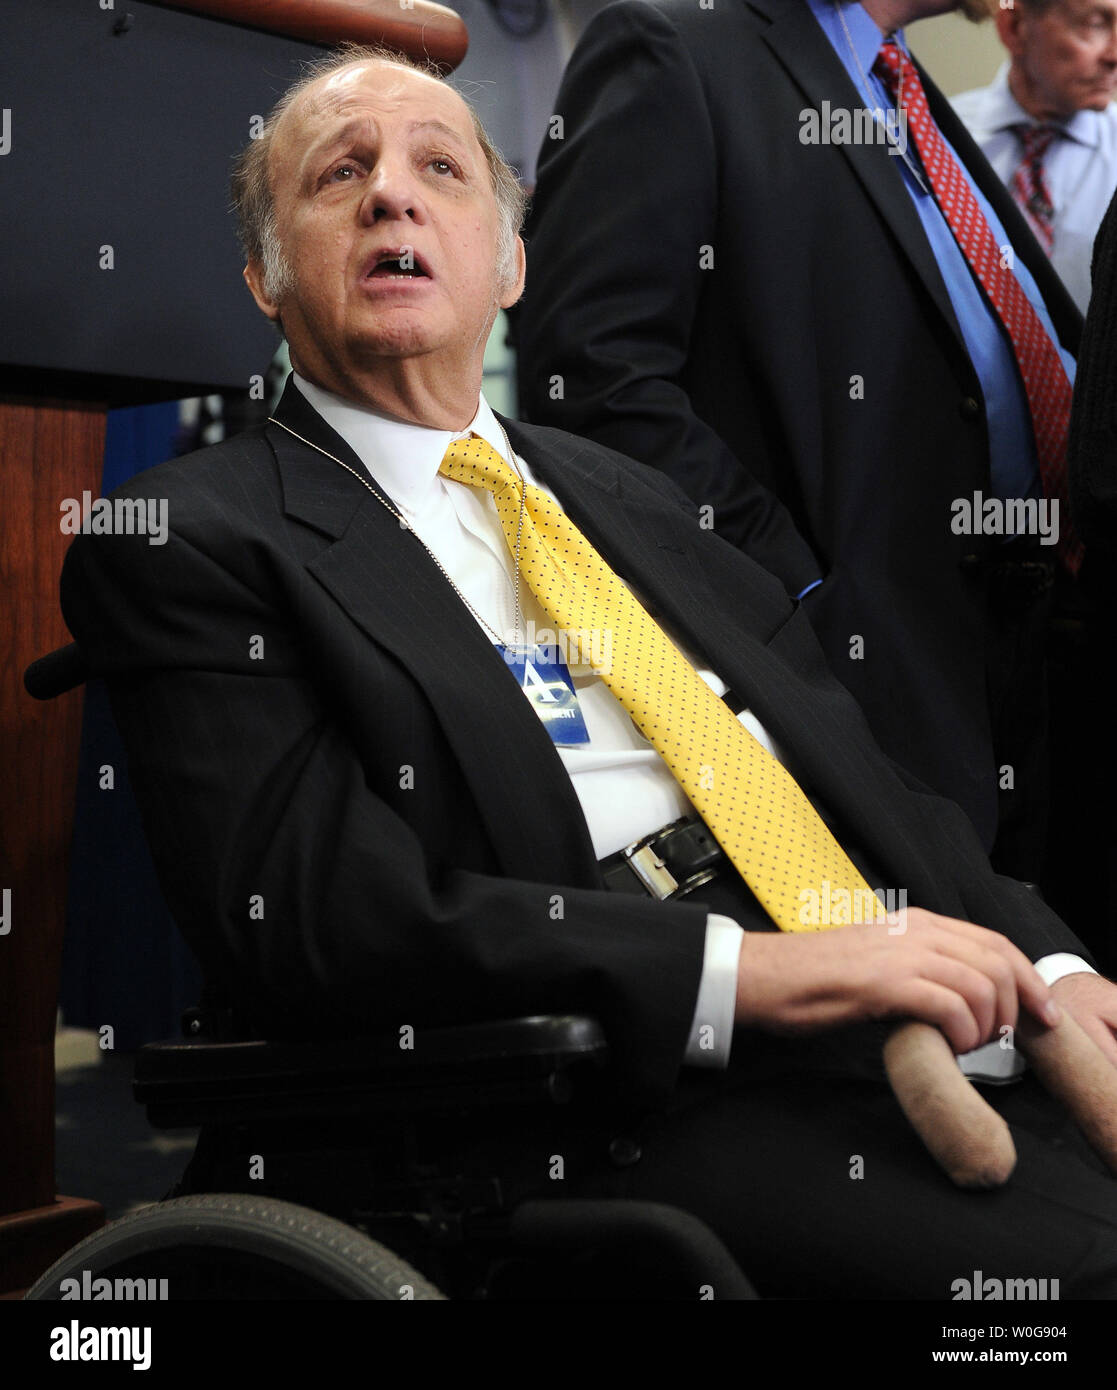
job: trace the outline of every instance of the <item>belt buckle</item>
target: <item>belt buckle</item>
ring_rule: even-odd
[[[629,866],[651,896],[661,901],[667,899],[678,890],[679,884],[652,846],[651,841],[658,837],[659,832],[633,847],[625,849],[624,853]]]

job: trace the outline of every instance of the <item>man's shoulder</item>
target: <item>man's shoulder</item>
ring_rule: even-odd
[[[949,98],[951,105],[961,120],[968,125],[979,122],[986,106],[992,88],[988,86],[969,90]]]
[[[237,554],[251,535],[270,533],[282,511],[282,495],[273,452],[262,427],[256,426],[228,439],[142,470],[103,497],[68,499],[63,512],[63,529],[74,536],[64,563],[63,580],[88,561],[126,569],[138,567],[150,577],[151,545],[178,554],[181,545],[210,554]]]
[[[710,45],[723,45],[730,30],[738,42],[749,42],[749,35],[770,24],[770,17],[790,3],[805,3],[805,0],[729,0],[704,8],[694,0],[617,0],[598,11],[587,26],[585,36],[587,43],[629,33],[633,30],[683,43],[690,49],[699,50]]]
[[[1024,119],[1012,96],[1009,84],[1009,64],[1004,62],[988,84],[967,90],[949,98],[950,105],[976,142],[983,147],[1015,119]]]
[[[223,441],[174,457],[134,475],[108,494],[109,499],[155,495],[172,495],[183,500],[195,496],[200,499],[208,495],[218,495],[231,482],[274,472],[274,456],[262,426],[254,426]]]

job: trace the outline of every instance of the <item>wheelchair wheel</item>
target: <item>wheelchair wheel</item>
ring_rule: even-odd
[[[299,1300],[440,1300],[444,1296],[419,1273],[384,1246],[338,1220],[286,1201],[241,1194],[202,1194],[173,1199],[127,1215],[77,1244],[49,1269],[24,1296],[29,1300],[45,1301],[97,1297],[191,1300],[292,1299]]]

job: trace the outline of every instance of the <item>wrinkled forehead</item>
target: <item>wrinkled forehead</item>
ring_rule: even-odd
[[[299,95],[277,123],[272,142],[272,161],[298,159],[310,146],[334,129],[357,117],[378,120],[404,117],[413,120],[436,121],[456,133],[468,151],[481,155],[470,110],[458,93],[437,78],[388,62],[373,60],[353,64],[315,82]]]

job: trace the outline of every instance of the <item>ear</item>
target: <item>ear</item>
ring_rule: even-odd
[[[501,308],[505,309],[509,308],[519,300],[523,292],[526,274],[526,253],[522,238],[517,236],[515,246],[515,269],[513,278],[502,294],[499,301]]]
[[[250,260],[246,265],[243,271],[243,277],[258,307],[268,318],[275,321],[279,318],[280,306],[266,296],[264,289],[264,279],[263,268],[258,262]]]
[[[998,7],[995,12],[995,23],[1000,41],[1013,58],[1020,58],[1024,52],[1027,23],[1027,16],[1011,4],[1006,7]]]

